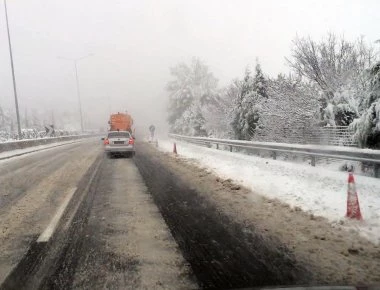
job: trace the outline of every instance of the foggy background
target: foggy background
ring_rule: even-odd
[[[206,63],[223,86],[236,77],[241,77],[247,64],[254,65],[257,56],[265,73],[275,76],[279,73],[288,71],[284,58],[290,54],[291,41],[296,35],[303,36],[309,35],[316,39],[325,35],[329,31],[353,40],[365,32],[365,40],[372,43],[379,37],[380,18],[378,13],[380,6],[378,1],[219,1],[157,1],[69,0],[63,1],[41,0],[8,0],[8,12],[20,109],[20,114],[34,110],[42,111],[49,123],[53,115],[66,114],[73,119],[73,126],[79,129],[78,101],[76,91],[74,63],[58,57],[76,58],[93,55],[78,62],[78,70],[85,128],[92,129],[107,128],[108,115],[112,112],[128,110],[134,118],[137,130],[145,130],[152,122],[162,131],[166,126],[166,115],[167,95],[164,88],[170,78],[169,69],[180,62],[189,62],[194,55]],[[14,111],[14,103],[8,46],[6,35],[4,8],[1,0],[0,11],[0,106]]]

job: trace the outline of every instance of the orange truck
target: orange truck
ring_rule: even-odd
[[[122,113],[118,112],[117,114],[111,114],[110,117],[109,123],[110,127],[109,131],[128,131],[131,133],[132,133],[132,129],[133,121],[132,117],[128,114],[126,113]]]

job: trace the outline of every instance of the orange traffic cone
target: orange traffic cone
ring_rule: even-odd
[[[349,173],[348,182],[347,203],[347,210],[346,217],[349,218],[353,219],[362,220],[363,219],[361,214],[358,197],[355,184],[354,177],[352,172]]]
[[[174,143],[173,149],[173,153],[176,154],[177,154],[177,152],[176,143]]]

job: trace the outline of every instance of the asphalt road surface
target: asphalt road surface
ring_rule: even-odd
[[[95,181],[96,185],[87,197],[88,208],[81,211],[75,223],[85,221],[85,226],[81,229],[76,230],[74,235],[79,235],[78,239],[70,238],[70,246],[49,278],[43,284],[42,289],[66,289],[71,288],[82,289],[193,289],[197,287],[195,282],[191,278],[191,270],[179,251],[177,246],[150,195],[132,158],[108,158],[104,157],[97,177]]]
[[[9,289],[66,289],[70,288],[85,289],[131,289],[174,288],[193,289],[198,287],[188,264],[184,259],[145,185],[132,158],[108,158],[103,154],[101,141],[94,139],[77,143],[13,158],[0,162],[0,181],[2,185],[0,209],[0,217],[2,222],[0,226],[0,288]],[[51,221],[66,197],[75,192],[55,236],[47,243],[37,243],[38,238]]]
[[[101,152],[97,139],[93,139],[54,148],[1,161],[0,162],[0,238],[0,284],[25,253],[31,243],[43,230],[47,226],[66,194],[70,191],[75,189],[86,171]]]
[[[297,263],[284,245],[274,243],[264,237],[254,228],[247,227],[243,224],[238,224],[232,220],[210,200],[201,196],[188,180],[165,166],[161,157],[157,156],[151,146],[141,144],[142,154],[136,154],[136,163],[150,190],[156,203],[185,257],[190,264],[201,288],[229,288],[252,287],[275,285],[291,285],[306,283],[306,276],[310,277],[309,273]]]
[[[194,185],[187,179],[180,176],[150,144],[138,143],[135,158],[108,158],[103,154],[100,140],[92,139],[0,162],[0,181],[2,185],[0,211],[0,288],[5,289],[190,289],[203,288],[207,289],[309,284],[322,281],[315,281],[307,265],[297,260],[290,250],[277,239],[270,239],[254,226],[231,219],[216,203],[199,193]],[[37,239],[52,220],[67,197],[73,195],[50,240],[41,244]]]

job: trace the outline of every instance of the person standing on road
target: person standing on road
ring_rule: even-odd
[[[154,125],[150,125],[150,127],[149,128],[151,141],[153,141],[154,137],[155,130],[155,126]]]

